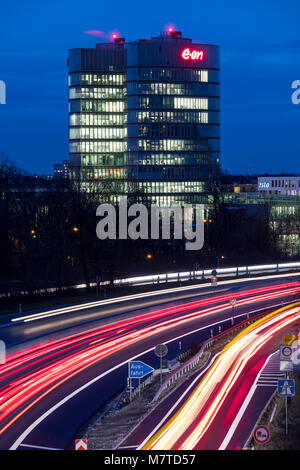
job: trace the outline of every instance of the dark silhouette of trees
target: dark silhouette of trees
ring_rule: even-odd
[[[84,283],[89,291],[91,283],[107,280],[112,286],[114,279],[131,275],[186,270],[200,269],[219,265],[275,261],[280,256],[284,258],[293,254],[293,240],[299,247],[299,213],[289,213],[283,218],[278,217],[272,206],[265,204],[256,205],[228,204],[217,180],[210,187],[210,202],[206,215],[204,248],[197,252],[184,250],[185,241],[152,240],[99,240],[96,235],[96,225],[99,220],[96,215],[97,206],[120,192],[117,183],[111,180],[89,183],[88,188],[82,188],[82,183],[61,178],[48,179],[27,174],[21,170],[4,154],[0,154],[0,292],[11,292],[24,290],[29,292],[55,286],[60,292],[67,286]],[[128,183],[128,204],[135,202],[149,203],[147,196],[138,191],[133,181]]]

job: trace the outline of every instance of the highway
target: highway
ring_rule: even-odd
[[[278,361],[278,348],[282,341],[282,335],[287,332],[290,325],[300,321],[300,303],[274,312],[259,320],[244,330],[233,339],[215,359],[206,372],[195,378],[186,395],[181,399],[177,400],[168,413],[167,420],[162,419],[138,447],[144,450],[191,450],[242,449],[261,413],[275,389],[276,379],[281,376]],[[123,445],[129,445],[128,439]],[[135,434],[138,438],[138,429]],[[166,402],[163,406],[167,407]]]
[[[224,328],[231,325],[232,309],[228,301],[234,297],[238,300],[234,315],[236,321],[244,319],[247,314],[251,316],[262,310],[268,311],[299,295],[299,283],[293,275],[289,281],[288,277],[250,281],[244,283],[224,281],[218,291],[197,286],[141,295],[130,300],[100,301],[100,305],[72,307],[68,310],[61,309],[32,316],[27,314],[10,323],[4,323],[1,333],[5,332],[12,345],[19,341],[22,347],[8,356],[7,364],[0,367],[0,449],[7,449],[65,449],[76,436],[76,431],[83,422],[126,384],[128,360],[138,357],[155,366],[154,346],[160,342],[168,343],[170,354],[178,351],[179,339],[185,349],[193,340],[198,342],[209,337],[212,329],[215,333],[220,325]],[[29,340],[39,338],[38,334],[42,335],[37,344],[32,345]],[[63,337],[53,339],[59,331]]]
[[[219,281],[217,286],[212,287],[206,283],[180,287],[176,287],[149,292],[130,295],[109,299],[95,301],[37,312],[0,316],[0,332],[1,338],[10,349],[17,344],[19,349],[28,347],[28,341],[38,343],[47,339],[56,339],[86,330],[99,325],[102,320],[104,325],[120,316],[133,316],[145,311],[162,306],[178,305],[183,302],[188,302],[192,299],[196,300],[205,296],[209,297],[213,294],[218,294],[227,291],[233,293],[248,287],[267,286],[276,283],[284,283],[288,280],[293,281],[299,279],[299,275],[295,274],[268,275],[252,279],[247,278],[243,279]]]

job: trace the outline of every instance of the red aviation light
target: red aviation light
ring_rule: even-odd
[[[118,33],[113,33],[112,36],[113,42],[117,44],[124,44],[125,42],[125,38],[123,38],[119,37]]]
[[[204,58],[204,51],[202,50],[191,50],[188,48],[187,48],[182,51],[181,56],[184,60],[198,60],[202,61]]]

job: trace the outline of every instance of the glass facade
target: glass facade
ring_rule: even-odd
[[[124,63],[125,58],[123,45],[99,45],[94,49],[76,49],[69,52],[69,143],[72,177],[78,179],[82,182],[82,187],[88,190],[92,183],[100,188],[100,182],[106,182],[106,188],[117,194],[122,194],[126,192],[127,169],[127,125],[125,71]]]
[[[220,157],[219,51],[217,46],[194,45],[190,39],[163,34],[149,41],[138,41],[127,44],[127,83],[128,147],[129,169],[132,179],[138,182],[139,189],[154,202],[163,205],[173,203],[207,203],[212,186],[219,175]],[[204,60],[196,62],[183,60],[182,51],[191,44],[194,48],[203,50]]]
[[[127,192],[134,187],[146,200],[160,204],[179,203],[206,203],[211,186],[219,175],[220,161],[219,48],[215,46],[193,44],[190,39],[183,39],[179,33],[175,38],[163,33],[161,37],[127,43],[98,44],[95,49],[73,49],[69,54],[69,133],[72,177],[79,177],[83,181],[118,180],[123,183],[120,187],[120,195]],[[202,54],[194,54],[202,60],[184,60],[181,52],[188,47],[201,48]]]

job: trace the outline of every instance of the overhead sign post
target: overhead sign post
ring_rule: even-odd
[[[130,361],[128,364],[128,376],[129,380],[130,398],[130,402],[132,398],[132,379],[138,379],[139,381],[139,396],[140,394],[140,379],[153,372],[154,369],[150,366],[141,361]]]
[[[255,428],[253,435],[254,438],[257,443],[261,443],[262,444],[267,442],[270,438],[270,434],[269,430],[266,426],[260,425]]]
[[[167,355],[168,351],[168,347],[164,344],[160,344],[156,346],[154,351],[156,356],[160,358],[160,382],[162,386],[162,358]]]
[[[233,326],[234,322],[234,309],[237,302],[238,301],[234,298],[230,300],[230,303],[232,307],[232,316],[231,323]]]

